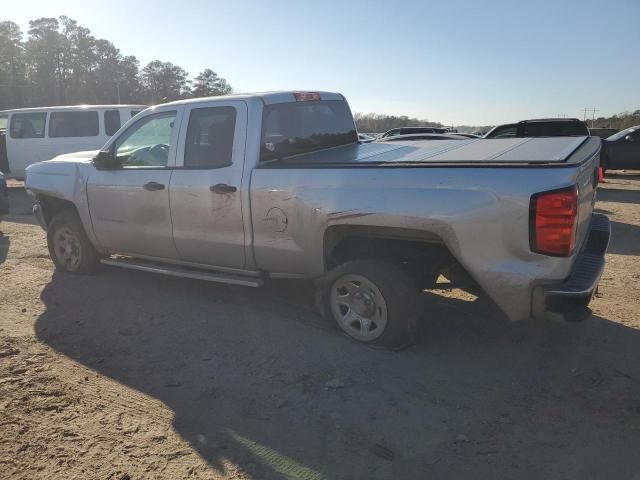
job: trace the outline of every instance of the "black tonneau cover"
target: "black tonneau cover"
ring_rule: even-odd
[[[385,142],[347,145],[262,163],[259,168],[315,167],[344,166],[424,166],[449,165],[500,166],[573,165],[593,156],[600,149],[600,139],[596,137],[549,137],[539,138],[470,139],[466,140],[413,141],[386,143]]]

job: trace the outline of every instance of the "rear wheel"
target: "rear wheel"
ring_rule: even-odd
[[[47,229],[47,239],[50,255],[56,267],[66,272],[78,274],[86,274],[94,272],[97,267],[100,256],[88,239],[81,222],[76,212],[72,210],[65,210],[54,216]]]
[[[348,335],[359,342],[395,349],[403,348],[412,342],[415,336],[418,292],[409,276],[394,264],[372,260],[357,260],[347,262],[334,268],[320,283],[319,288],[320,306],[325,314],[332,317],[339,328]]]

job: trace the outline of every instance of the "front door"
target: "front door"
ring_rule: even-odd
[[[182,108],[166,108],[144,116],[134,123],[117,138],[106,145],[119,162],[119,167],[112,170],[94,170],[89,177],[87,187],[88,201],[95,235],[102,246],[113,253],[122,253],[170,259],[177,259],[177,254],[172,238],[172,230],[169,203],[169,187],[175,155]]]
[[[243,197],[242,180],[247,122],[247,107],[243,101],[213,101],[189,108],[185,110],[176,163],[169,189],[174,241],[180,257],[183,261],[213,266],[243,268],[245,264],[245,236],[242,207]]]

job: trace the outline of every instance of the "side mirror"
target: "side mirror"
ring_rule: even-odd
[[[110,150],[101,150],[93,159],[93,165],[99,170],[109,170],[118,168],[118,163],[115,157]]]
[[[624,140],[627,142],[634,142],[634,140],[632,136],[630,135],[628,135],[624,137]]]

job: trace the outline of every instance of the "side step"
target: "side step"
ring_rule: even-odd
[[[99,263],[108,265],[132,269],[141,271],[161,274],[171,276],[179,277],[244,286],[257,287],[261,286],[263,282],[260,278],[246,277],[221,273],[217,273],[171,266],[154,264],[128,259],[102,258]]]

